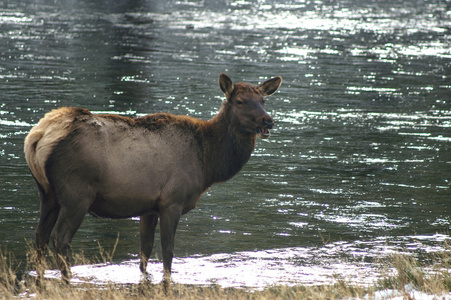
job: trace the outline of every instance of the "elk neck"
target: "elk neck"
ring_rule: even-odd
[[[213,119],[206,121],[203,133],[203,150],[204,164],[205,186],[207,189],[214,183],[226,181],[236,175],[247,162],[255,148],[256,139],[256,135],[242,136],[237,134],[231,121],[231,111],[226,100],[224,101],[218,114]]]

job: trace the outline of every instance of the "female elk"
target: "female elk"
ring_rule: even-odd
[[[274,122],[264,109],[264,97],[275,93],[282,81],[282,77],[276,77],[256,86],[242,82],[234,84],[226,74],[220,74],[219,85],[226,97],[218,114],[207,122],[192,117],[158,113],[134,119],[116,115],[92,114],[86,109],[64,107],[48,112],[31,131],[25,140],[25,156],[31,172],[37,183],[41,206],[40,220],[36,232],[36,240],[38,252],[38,261],[44,257],[46,248],[51,237],[59,259],[59,265],[64,280],[69,281],[68,252],[71,240],[81,224],[87,211],[98,217],[117,218],[127,218],[140,215],[141,253],[140,269],[144,273],[153,245],[155,228],[159,219],[165,278],[170,276],[174,247],[174,235],[181,215],[195,208],[200,197],[213,183],[225,181],[234,176],[248,160],[255,147],[256,137],[268,138]]]

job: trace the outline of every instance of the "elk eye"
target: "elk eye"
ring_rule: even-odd
[[[245,103],[241,100],[236,100],[236,102],[238,105],[242,105]]]

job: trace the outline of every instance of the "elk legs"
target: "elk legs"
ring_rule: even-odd
[[[46,195],[41,189],[39,192],[41,202],[39,223],[35,233],[37,250],[36,266],[38,274],[38,279],[42,280],[43,277],[44,267],[42,264],[45,258],[45,253],[50,239],[50,235],[55,224],[56,223],[60,208],[56,202],[53,195]]]
[[[142,273],[146,273],[146,269],[148,260],[152,251],[154,243],[155,230],[158,220],[158,214],[153,214],[151,215],[140,216],[140,232],[141,248],[141,252],[140,269]]]
[[[160,234],[162,249],[163,258],[164,276],[165,280],[168,280],[170,278],[172,262],[173,257],[174,253],[174,241],[176,229],[181,215],[181,208],[177,205],[173,205],[166,208],[160,212]]]

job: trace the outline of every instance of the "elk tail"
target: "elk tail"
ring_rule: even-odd
[[[25,139],[24,150],[26,160],[30,170],[38,184],[42,187],[45,193],[48,193],[51,187],[47,177],[45,168],[48,158],[52,153],[55,146],[70,133],[74,121],[74,117],[78,109],[68,107],[58,108],[47,113],[30,132]]]

